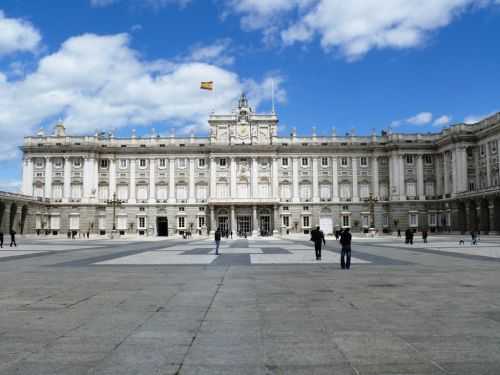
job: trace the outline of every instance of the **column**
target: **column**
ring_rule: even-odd
[[[109,199],[114,199],[114,195],[116,194],[116,160],[117,159],[113,158],[109,160]]]
[[[442,155],[443,155],[443,176],[444,180],[443,189],[443,196],[445,197],[449,192],[449,174],[447,160],[447,155],[445,151]]]
[[[486,183],[487,187],[490,187],[491,185],[491,173],[490,164],[489,149],[488,144],[485,144],[485,148],[486,166]]]
[[[253,208],[253,218],[252,222],[253,226],[253,230],[252,235],[254,235],[254,236],[258,234],[258,230],[257,213],[257,206],[254,205]]]
[[[434,160],[436,179],[435,194],[438,195],[444,195],[443,186],[443,175],[441,159],[440,154],[435,154],[434,156]]]
[[[398,157],[399,173],[398,177],[399,179],[399,199],[402,200],[406,200],[405,185],[405,177],[404,162],[403,157],[404,159],[404,155],[399,155]]]
[[[52,165],[51,158],[46,156],[45,161],[45,198],[51,198],[52,186]]]
[[[156,160],[152,157],[149,161],[149,202],[152,203],[156,202]]]
[[[457,189],[457,192],[466,192],[468,189],[468,170],[467,151],[465,146],[461,145],[457,149],[457,160],[456,162],[458,167],[459,175],[459,181]]]
[[[216,198],[216,161],[214,157],[209,157],[210,163],[210,171],[209,169],[210,177],[210,188],[209,197],[212,199]]]
[[[210,211],[210,235],[214,235],[216,227],[215,216],[215,211],[213,206],[211,206],[209,207]]]
[[[22,193],[26,195],[32,196],[33,194],[33,163],[31,158],[27,157],[25,157],[23,165],[22,184]]]
[[[232,198],[236,198],[238,196],[237,189],[236,178],[237,180],[236,174],[237,170],[236,169],[237,165],[236,164],[236,158],[232,157],[230,159],[230,193]]]
[[[416,155],[417,167],[417,196],[418,196],[420,200],[425,200],[424,181],[424,177],[423,160],[422,155]]]
[[[354,157],[351,158],[352,168],[352,180],[353,198],[353,202],[358,202],[359,200],[358,185],[358,168],[357,164],[358,158]]]
[[[318,202],[319,200],[319,191],[318,170],[318,158],[313,156],[312,160],[313,174],[313,182],[312,180],[313,187],[312,185],[313,191],[313,202]]]
[[[339,201],[338,188],[338,162],[337,157],[333,157],[332,160],[332,198],[333,202],[337,202]]]
[[[251,196],[253,199],[258,198],[258,188],[257,184],[258,168],[257,158],[256,157],[252,157],[251,180]]]
[[[299,170],[298,172],[299,165],[299,161],[298,157],[293,157],[292,160],[292,175],[293,193],[293,197],[292,202],[296,203],[300,202],[299,193]]]
[[[99,176],[99,164],[97,159],[93,158],[92,170],[93,178],[93,187],[92,185],[93,198],[96,199],[98,198]]]
[[[196,201],[195,198],[195,159],[193,158],[189,158],[189,176],[188,185],[189,192],[188,199],[188,203],[193,203]]]
[[[498,223],[496,223],[496,220],[494,199],[488,199],[489,217],[489,233],[492,234],[498,234],[497,229]]]
[[[378,158],[377,156],[373,156],[371,162],[372,160],[372,189],[373,197],[378,198],[379,196],[379,177],[378,162]]]
[[[130,195],[129,196],[128,203],[132,203],[132,204],[136,203],[136,160],[137,159],[134,158],[130,159],[130,168],[129,191]]]
[[[394,152],[390,155],[389,162],[389,192],[390,200],[395,200],[399,198],[399,185],[397,177],[398,173],[397,162],[397,156]]]
[[[91,182],[92,177],[90,165],[90,160],[88,156],[87,155],[84,159],[83,170],[83,191],[82,202],[84,203],[88,202],[90,198],[91,192],[92,180]]]
[[[72,174],[71,168],[72,166],[70,157],[66,156],[65,158],[64,156],[64,181],[63,202],[66,203],[70,201],[71,195],[71,172]]]
[[[230,231],[232,231],[235,236],[236,234],[236,227],[237,229],[236,222],[235,209],[234,205],[231,205],[230,210]]]
[[[168,194],[169,192],[168,199],[168,203],[176,203],[175,188],[175,157],[174,159],[173,157],[168,159],[169,163],[169,181]]]
[[[275,155],[272,159],[272,195],[273,199],[278,200],[279,200],[280,196],[279,191],[279,174],[278,159]]]
[[[457,163],[458,158],[457,157],[457,151],[458,150],[454,149],[451,151],[452,163],[451,161],[452,173],[452,193],[454,197],[458,191],[457,187],[458,188],[459,175]]]
[[[278,205],[274,205],[273,209],[274,219],[273,217],[274,222],[273,229],[273,235],[279,234],[281,225],[279,210],[279,206]]]

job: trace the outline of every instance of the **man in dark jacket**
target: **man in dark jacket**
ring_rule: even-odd
[[[0,248],[3,248],[4,236],[3,232],[0,231]]]
[[[350,269],[351,257],[351,243],[352,237],[350,233],[349,232],[349,228],[346,228],[342,233],[340,239],[340,243],[342,248],[341,251],[341,268],[344,269]]]
[[[216,246],[215,253],[217,255],[219,255],[219,249],[221,238],[221,232],[219,228],[218,228],[215,233],[215,235],[214,237]]]
[[[326,246],[325,236],[324,238],[324,233],[321,231],[319,226],[317,226],[311,233],[311,239],[314,243],[315,247],[316,260],[321,260],[321,252],[322,244]]]
[[[13,244],[16,248],[17,246],[15,239],[16,232],[12,229],[10,233],[11,239],[10,246],[11,248]]]

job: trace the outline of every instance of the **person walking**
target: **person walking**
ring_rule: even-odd
[[[0,248],[3,248],[4,236],[3,232],[1,230],[0,232]]]
[[[11,239],[10,246],[11,248],[13,244],[16,248],[17,246],[15,238],[16,232],[12,229],[10,233]]]
[[[324,238],[324,233],[321,231],[319,226],[317,226],[311,233],[311,241],[313,241],[315,246],[315,250],[316,260],[321,260],[321,252],[322,244],[326,246],[325,236]]]
[[[215,233],[214,240],[215,238],[215,243],[216,247],[215,252],[216,255],[219,255],[219,248],[221,240],[221,232],[219,228],[218,228]]]
[[[427,242],[428,233],[427,230],[423,229],[425,230],[422,230],[422,238],[424,243],[428,243]]]
[[[341,234],[340,238],[341,250],[341,268],[344,269],[350,269],[351,259],[351,245],[352,237],[350,233],[349,232],[349,228],[346,228]]]

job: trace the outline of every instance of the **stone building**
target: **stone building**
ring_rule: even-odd
[[[157,134],[141,137],[119,138],[103,133],[92,136],[67,135],[63,124],[56,125],[54,133],[26,137],[22,150],[24,154],[22,193],[44,201],[48,212],[32,213],[30,232],[46,224],[52,233],[65,233],[70,230],[107,234],[115,228],[117,232],[162,236],[185,232],[206,233],[218,227],[236,234],[272,235],[278,233],[307,233],[318,224],[328,234],[339,228],[350,227],[354,231],[366,231],[371,226],[373,211],[375,227],[379,232],[410,228],[438,231],[467,231],[478,228],[483,232],[500,232],[500,197],[498,144],[500,137],[500,113],[472,125],[458,124],[434,134],[373,134],[369,136],[345,135],[320,135],[298,136],[294,130],[288,137],[278,136],[278,115],[254,113],[243,94],[236,111],[226,115],[210,115],[210,129],[208,137],[163,137]],[[109,202],[113,197],[122,202],[114,209]]]

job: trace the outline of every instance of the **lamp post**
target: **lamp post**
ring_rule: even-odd
[[[369,198],[366,199],[367,204],[368,202],[370,213],[370,226],[369,230],[372,235],[374,235],[376,231],[375,226],[375,203],[379,200],[373,196],[373,193],[370,193]]]
[[[120,200],[117,199],[116,193],[113,194],[113,199],[105,201],[108,206],[112,206],[113,210],[113,221],[112,230],[110,238],[112,239],[114,234],[115,232],[116,234],[116,207],[120,207],[124,201]]]

